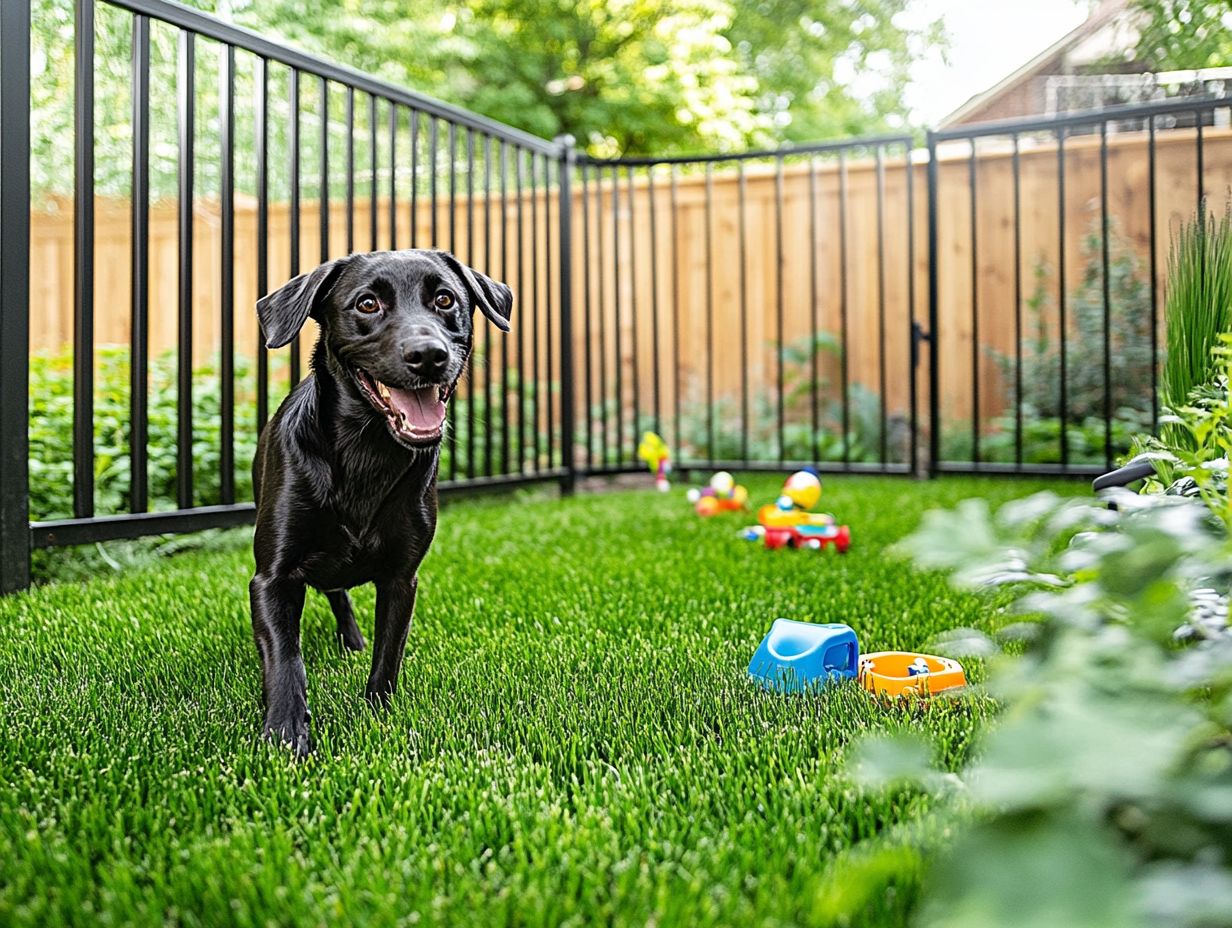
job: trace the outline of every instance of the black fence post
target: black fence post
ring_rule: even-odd
[[[558,192],[560,323],[558,329],[560,345],[561,435],[561,463],[564,473],[561,479],[561,489],[564,494],[572,494],[577,478],[574,442],[575,386],[573,357],[572,296],[572,206],[571,181],[576,159],[575,139],[570,135],[561,135],[556,140],[560,148],[558,178]]]
[[[936,137],[930,130],[927,137],[928,158],[927,189],[928,221],[929,272],[929,454],[927,464],[927,474],[934,477],[938,472],[941,453],[939,378],[939,333],[938,329],[939,309],[939,286],[938,271],[939,253],[938,230],[938,203],[939,169]]]
[[[22,589],[29,585],[31,538],[29,519],[28,449],[29,298],[30,98],[30,0],[4,0],[0,5],[0,162],[5,167],[0,173],[0,594]]]

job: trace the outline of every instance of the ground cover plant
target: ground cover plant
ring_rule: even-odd
[[[345,657],[336,650],[326,601],[310,594],[303,628],[319,754],[301,765],[259,742],[259,679],[244,593],[252,558],[241,541],[75,582],[57,582],[0,601],[0,784],[0,923],[5,924],[459,924],[901,924],[917,897],[925,860],[916,844],[945,843],[949,823],[928,816],[936,800],[924,792],[866,790],[846,769],[849,744],[867,732],[924,731],[937,745],[941,765],[957,769],[996,704],[978,693],[920,708],[880,708],[851,686],[810,699],[759,693],[744,679],[748,658],[775,616],[850,621],[868,648],[917,647],[956,625],[991,631],[1006,620],[996,606],[883,554],[916,526],[924,510],[975,495],[1000,503],[1047,486],[1082,495],[1084,485],[981,479],[909,480],[828,478],[823,503],[852,525],[856,544],[845,557],[762,550],[735,537],[742,517],[701,521],[676,492],[622,492],[560,500],[533,494],[450,504],[423,573],[403,685],[389,714],[374,715],[359,698],[369,656]],[[757,501],[773,497],[782,476],[743,479]],[[868,870],[863,848],[895,847],[892,866]],[[371,615],[371,590],[355,597],[362,615]],[[967,668],[979,683],[984,667],[975,660]]]

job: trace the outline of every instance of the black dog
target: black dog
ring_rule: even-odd
[[[297,385],[262,432],[253,466],[257,511],[254,545],[256,572],[250,584],[253,629],[263,668],[266,736],[287,743],[302,757],[312,750],[299,626],[307,585],[324,591],[336,618],[338,635],[344,647],[359,651],[365,646],[346,590],[369,581],[376,584],[376,617],[372,667],[365,691],[370,702],[386,703],[395,690],[414,606],[418,568],[430,545],[437,520],[436,480],[446,409],[471,352],[474,308],[503,331],[508,331],[513,292],[444,252],[411,250],[356,255],[333,261],[296,278],[257,303],[258,318],[270,349],[289,344],[310,316],[321,325],[310,376]]]

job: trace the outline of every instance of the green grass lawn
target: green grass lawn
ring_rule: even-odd
[[[978,494],[996,503],[1046,487],[1046,483],[968,479],[936,480],[828,478],[823,502],[853,528],[851,553],[769,552],[736,538],[747,517],[695,518],[682,493],[618,492],[559,500],[535,494],[450,504],[425,567],[400,690],[388,712],[372,712],[361,699],[369,655],[340,654],[325,598],[309,594],[303,639],[318,754],[303,764],[259,741],[261,684],[246,602],[252,555],[246,547],[184,554],[120,574],[52,584],[0,601],[0,924],[373,925],[438,923],[696,925],[899,923],[918,885],[921,854],[903,853],[886,873],[856,867],[866,849],[888,845],[925,818],[929,800],[913,793],[865,793],[844,770],[844,751],[860,733],[921,725],[939,734],[953,764],[994,707],[977,693],[918,708],[881,709],[851,684],[819,696],[785,697],[757,691],[745,678],[748,659],[775,616],[850,623],[866,650],[923,647],[934,634],[955,626],[995,627],[995,609],[885,555],[886,547],[915,526],[924,510]],[[368,587],[355,593],[361,628],[370,638],[373,595]],[[781,477],[748,480],[755,500],[772,499]],[[852,885],[858,869],[872,894]],[[1050,485],[1080,495],[1083,484]]]

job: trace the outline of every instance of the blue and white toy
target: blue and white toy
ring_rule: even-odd
[[[917,657],[907,668],[909,676],[913,676],[925,674],[929,674],[931,671],[925,659],[921,657]]]
[[[780,618],[775,621],[753,656],[748,669],[749,677],[766,688],[784,692],[795,692],[823,687],[830,680],[857,677],[859,662],[859,647],[855,632],[847,625],[836,623],[817,624]]]

